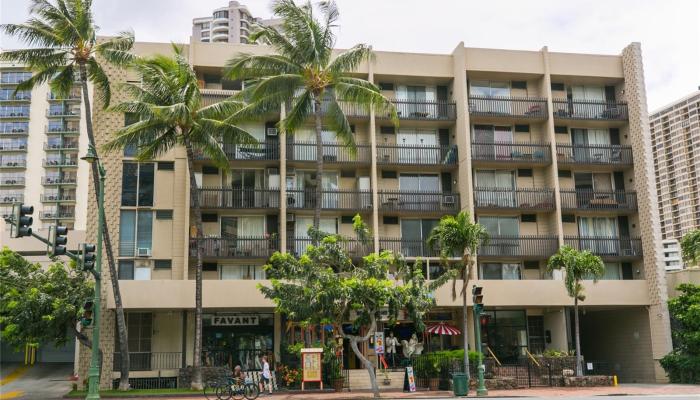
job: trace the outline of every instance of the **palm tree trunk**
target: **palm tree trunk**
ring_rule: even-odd
[[[196,250],[195,291],[195,326],[194,341],[193,368],[193,374],[190,387],[194,390],[202,390],[201,358],[202,350],[202,278],[203,252],[202,233],[203,229],[202,222],[202,215],[198,195],[198,191],[193,164],[194,156],[191,145],[186,141],[187,158],[190,184],[191,201],[195,216],[196,235],[195,242]]]
[[[462,277],[463,281],[462,294],[463,318],[463,324],[462,329],[463,335],[464,361],[464,369],[468,383],[470,379],[468,348],[469,348],[468,331],[468,318],[467,295],[467,288],[469,280],[469,268],[468,268],[465,260],[465,265],[462,271],[463,276]],[[480,328],[475,320],[475,330]],[[480,351],[480,349],[476,349],[476,351]]]
[[[323,158],[322,128],[321,111],[321,103],[320,96],[317,95],[314,102],[315,106],[314,112],[315,120],[316,148],[316,162],[317,166],[316,171],[316,195],[314,212],[313,225],[316,230],[320,229],[320,222],[323,199],[323,189],[322,185],[323,169],[324,165]],[[314,238],[314,245],[318,241]]]
[[[579,318],[578,303],[578,299],[576,296],[574,299],[575,323],[575,339],[576,361],[576,376],[581,377],[583,374],[582,369],[582,365],[580,343],[580,335]]]
[[[103,226],[103,238],[106,257],[110,275],[110,279],[115,303],[115,309],[117,325],[117,333],[119,345],[119,350],[121,358],[120,369],[120,377],[119,390],[125,391],[129,389],[129,372],[130,364],[127,333],[123,306],[122,302],[111,240],[107,222]],[[91,109],[91,103],[89,98],[86,65],[80,62],[79,67],[81,86],[86,119],[86,128],[89,144],[97,151],[93,127]],[[96,203],[98,202],[99,196],[99,175],[97,163],[91,163],[91,172]],[[98,210],[98,212],[104,212],[104,210]]]

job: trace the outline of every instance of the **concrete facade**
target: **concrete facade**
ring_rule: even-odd
[[[194,18],[192,28],[192,41],[199,42],[249,44],[247,43],[256,44],[249,40],[249,36],[254,30],[254,24],[259,24],[267,26],[275,26],[280,23],[280,19],[263,19],[254,17],[245,5],[241,4],[237,1],[229,1],[228,6],[215,9],[210,17],[204,17]]]
[[[245,126],[260,142],[259,147],[227,146],[234,176],[227,176],[206,159],[197,159],[195,165],[204,217],[205,254],[204,291],[205,334],[212,345],[224,336],[253,338],[250,347],[237,342],[235,351],[265,351],[279,361],[283,344],[295,341],[295,330],[256,289],[267,282],[260,268],[276,249],[301,254],[309,242],[304,233],[316,201],[323,201],[322,229],[350,236],[352,216],[358,212],[374,231],[373,247],[367,250],[350,241],[347,248],[353,256],[387,248],[402,253],[410,260],[423,259],[428,279],[442,273],[438,256],[423,243],[431,226],[443,215],[466,210],[490,231],[490,244],[480,249],[472,279],[484,287],[486,309],[491,316],[486,335],[509,317],[523,322],[508,328],[515,344],[489,339],[496,353],[516,357],[531,352],[572,349],[571,300],[566,294],[560,274],[546,274],[546,260],[563,244],[593,251],[606,261],[606,278],[596,283],[586,281],[585,324],[591,338],[584,354],[587,359],[604,362],[626,381],[662,381],[666,378],[657,361],[671,350],[664,268],[653,165],[640,46],[634,42],[617,55],[591,55],[550,52],[466,48],[461,42],[451,54],[415,54],[377,51],[373,63],[361,66],[356,74],[377,84],[397,106],[401,126],[394,128],[386,117],[347,107],[346,113],[354,129],[358,152],[353,156],[333,141],[331,132],[324,147],[324,198],[313,199],[315,148],[308,130],[283,135],[274,128],[285,110]],[[183,149],[153,161],[153,202],[148,205],[125,205],[122,195],[124,169],[133,170],[135,159],[120,153],[101,154],[108,171],[105,211],[120,265],[120,285],[125,309],[147,333],[133,339],[151,361],[131,377],[175,376],[176,368],[192,363],[194,268],[190,259],[191,231],[187,166]],[[184,50],[201,80],[206,103],[211,103],[235,93],[202,75],[220,76],[225,61],[238,52],[267,53],[268,47],[193,41]],[[104,363],[102,386],[107,386],[120,374],[112,370],[114,346],[114,305],[107,271],[104,281],[105,318],[102,322]],[[449,286],[436,291],[436,308],[427,323],[461,324],[461,303],[452,299]],[[98,146],[125,123],[125,117],[94,106]],[[216,326],[215,316],[257,316],[261,323],[255,326]],[[151,233],[147,238],[119,232],[124,226],[135,227],[124,216],[148,213],[137,231]],[[169,44],[137,43],[133,51],[142,55],[171,52]],[[97,217],[92,202],[88,208],[88,237],[94,235]],[[106,67],[112,83],[127,80],[127,72]],[[382,328],[403,335],[410,331],[410,324]],[[639,338],[639,347],[614,346],[630,337]],[[442,345],[458,346],[462,339],[455,336]],[[204,363],[215,359],[212,346]],[[114,93],[114,101],[124,100],[123,93]],[[237,360],[248,363],[247,354]]]

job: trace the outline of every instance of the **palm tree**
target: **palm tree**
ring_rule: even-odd
[[[682,255],[683,259],[690,264],[696,264],[696,265],[700,263],[700,229],[696,229],[685,234],[682,238],[680,243],[681,247]]]
[[[133,33],[123,32],[117,36],[97,42],[96,35],[97,28],[94,23],[91,0],[56,0],[55,4],[47,0],[33,0],[30,10],[32,17],[24,24],[0,24],[0,31],[22,39],[29,48],[0,52],[0,59],[21,63],[34,72],[32,77],[18,85],[16,91],[29,90],[48,81],[53,92],[62,97],[68,94],[76,81],[80,82],[83,100],[88,140],[91,147],[95,148],[95,142],[92,119],[90,98],[88,92],[88,81],[96,87],[95,94],[105,108],[109,105],[111,96],[109,81],[101,63],[103,59],[113,65],[123,66],[133,57],[129,52],[134,42]],[[127,332],[108,225],[104,224],[103,235],[115,304],[121,363],[120,368],[121,376],[119,390],[128,390],[129,362]],[[96,203],[98,195],[99,179],[97,164],[93,162],[91,171]]]
[[[547,271],[551,273],[554,270],[564,270],[565,277],[564,282],[568,295],[574,299],[575,327],[576,367],[576,372],[577,376],[582,376],[582,363],[580,347],[580,336],[578,303],[585,300],[584,288],[581,282],[583,280],[592,279],[594,283],[605,274],[605,267],[601,258],[593,254],[588,250],[580,251],[566,245],[559,248],[558,252],[549,258],[547,265]]]
[[[462,211],[455,216],[449,215],[443,216],[437,226],[433,228],[428,238],[428,245],[432,248],[440,248],[440,255],[444,264],[453,278],[452,285],[452,299],[455,300],[457,296],[456,283],[458,278],[462,280],[461,294],[462,298],[464,362],[465,372],[469,381],[468,334],[468,326],[467,289],[471,273],[472,266],[479,247],[488,241],[488,233],[482,225],[472,222],[469,213]],[[462,254],[461,263],[450,263],[446,260],[456,254]],[[479,329],[477,324],[475,329]]]
[[[315,133],[316,159],[316,198],[313,225],[315,229],[319,228],[322,204],[323,146],[322,130],[324,126],[334,132],[353,154],[356,149],[350,125],[343,109],[342,104],[354,105],[368,112],[372,110],[391,117],[395,125],[398,119],[394,105],[382,95],[378,87],[366,80],[351,76],[361,63],[370,61],[373,53],[369,45],[359,44],[333,58],[333,50],[336,38],[333,32],[339,13],[334,1],[319,2],[321,20],[316,18],[312,4],[297,5],[293,0],[278,0],[273,2],[273,12],[283,20],[280,28],[257,26],[251,40],[260,40],[270,44],[277,54],[270,55],[239,54],[226,63],[225,73],[228,78],[245,81],[245,88],[240,94],[249,104],[240,114],[254,116],[279,110],[281,104],[287,103],[286,115],[279,123],[280,132],[292,134],[307,123],[309,118],[313,117]]]
[[[180,47],[173,45],[174,56],[157,55],[153,57],[134,61],[132,67],[141,77],[141,84],[122,84],[124,92],[132,99],[111,107],[113,111],[132,114],[140,120],[114,133],[114,138],[105,145],[107,152],[130,147],[137,148],[137,160],[151,160],[181,146],[186,150],[192,206],[197,233],[195,238],[196,258],[195,283],[196,287],[195,310],[195,327],[192,389],[200,390],[202,386],[201,376],[202,326],[202,263],[203,256],[202,229],[202,217],[194,166],[195,157],[200,154],[208,158],[225,171],[230,171],[229,160],[220,143],[232,143],[251,144],[255,141],[247,132],[224,120],[242,108],[243,104],[229,99],[204,107],[196,75],[184,56]]]

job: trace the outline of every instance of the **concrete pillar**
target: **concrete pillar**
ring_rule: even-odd
[[[568,340],[567,327],[566,308],[557,308],[555,309],[549,309],[544,312],[543,316],[545,333],[548,332],[552,342],[545,342],[545,349],[549,350],[568,351]]]
[[[279,166],[280,180],[280,194],[279,229],[279,238],[280,252],[286,253],[287,245],[286,229],[287,219],[287,214],[286,177],[286,150],[287,148],[286,143],[287,131],[280,131],[278,135],[280,148],[279,149],[280,162]],[[285,104],[282,102],[280,112],[280,120],[286,119],[286,111]]]
[[[372,206],[372,221],[373,243],[374,252],[379,252],[379,210],[378,185],[377,162],[376,129],[375,109],[371,109],[369,119],[369,130],[371,154],[371,174]],[[371,83],[374,81],[373,68],[373,62],[368,62],[368,79]]]

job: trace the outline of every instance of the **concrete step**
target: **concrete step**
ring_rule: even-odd
[[[350,390],[371,389],[371,385],[367,371],[363,369],[348,370]],[[381,389],[402,389],[403,387],[404,371],[393,371],[388,373],[391,383],[388,385],[384,385],[383,381],[384,379],[384,375],[381,371],[377,371],[377,383]]]

